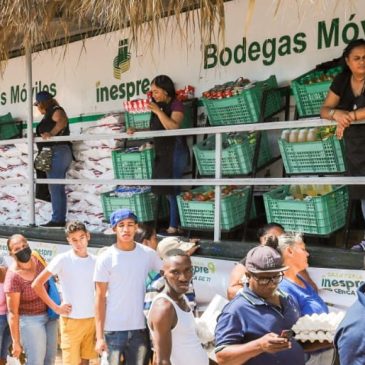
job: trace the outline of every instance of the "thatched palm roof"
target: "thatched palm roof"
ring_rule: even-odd
[[[201,37],[204,44],[216,33],[223,39],[224,29],[224,0],[2,0],[0,10],[0,60],[6,60],[9,56],[9,52],[30,46],[33,51],[46,44],[50,46],[55,45],[62,39],[66,41],[75,34],[87,34],[90,30],[95,33],[112,31],[120,29],[128,32],[132,42],[138,43],[140,37],[148,35],[152,38],[168,24],[169,20],[174,19],[174,25],[182,35],[190,25]]]

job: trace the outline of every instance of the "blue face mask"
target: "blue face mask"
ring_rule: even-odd
[[[14,254],[19,262],[23,263],[27,263],[30,260],[32,252],[31,248],[28,246],[19,251]]]

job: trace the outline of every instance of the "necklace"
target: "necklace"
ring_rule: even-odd
[[[360,96],[360,95],[364,93],[365,85],[365,77],[361,79],[356,79],[353,74],[351,78],[352,79],[352,83],[351,87],[352,87],[353,94],[356,98]],[[355,110],[357,108],[356,106]]]
[[[353,75],[352,74],[352,79],[357,82],[364,82],[365,81],[365,77],[358,79]]]

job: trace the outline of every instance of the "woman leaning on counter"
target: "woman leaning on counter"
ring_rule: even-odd
[[[349,176],[365,176],[365,124],[358,124],[357,121],[365,121],[365,39],[358,39],[349,43],[343,52],[344,70],[334,79],[320,112],[322,118],[337,121],[337,128],[336,133],[338,138],[344,138],[345,142],[345,152],[347,164],[347,171]],[[365,186],[353,186],[350,190],[352,199],[361,199],[362,212],[365,218]],[[356,245],[352,248],[358,251],[365,251],[365,241],[363,241],[358,245]]]

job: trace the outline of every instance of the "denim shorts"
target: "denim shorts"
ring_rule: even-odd
[[[104,331],[105,339],[109,350],[108,353],[108,359],[109,365],[119,365],[120,357],[123,353],[126,365],[144,365],[150,354],[150,343],[147,329],[138,329],[140,330],[120,331]]]

